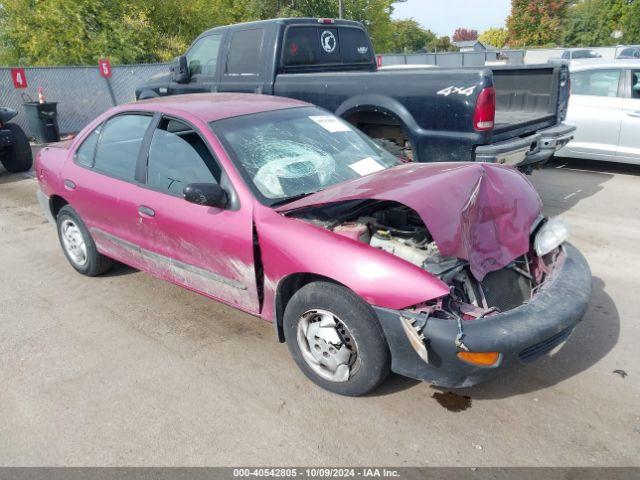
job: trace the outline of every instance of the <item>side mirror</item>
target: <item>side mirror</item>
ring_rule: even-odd
[[[178,83],[188,83],[190,80],[190,75],[189,68],[186,56],[178,56],[175,60],[171,67],[171,74],[172,80]]]
[[[186,186],[183,191],[184,200],[199,205],[221,208],[225,208],[228,203],[228,198],[226,193],[220,185],[212,183],[193,183]]]

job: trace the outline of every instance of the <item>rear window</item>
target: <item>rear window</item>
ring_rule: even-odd
[[[362,29],[349,27],[309,26],[300,26],[287,29],[284,45],[283,56],[283,65],[288,66],[299,66],[344,63],[372,63],[372,53],[367,35]]]
[[[260,72],[261,66],[262,56],[261,52],[264,29],[252,29],[233,32],[226,65],[226,74],[231,75],[256,75]]]

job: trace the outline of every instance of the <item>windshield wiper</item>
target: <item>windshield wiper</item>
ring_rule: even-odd
[[[290,203],[308,196],[311,195],[317,192],[305,192],[307,193],[302,193],[294,196],[283,199],[273,203],[269,206],[274,207],[275,207]]]

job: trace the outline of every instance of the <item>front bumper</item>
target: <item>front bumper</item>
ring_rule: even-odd
[[[573,137],[574,127],[565,124],[561,124],[550,128],[542,130],[535,134],[524,138],[518,138],[492,144],[477,147],[475,151],[475,161],[479,161],[503,164],[519,167],[524,167],[543,163],[547,160],[558,150],[567,144]]]
[[[429,318],[423,333],[426,338],[429,362],[422,360],[410,344],[400,321],[400,316],[411,316],[407,312],[374,307],[386,336],[392,356],[392,370],[397,373],[415,379],[427,381],[438,386],[450,388],[469,387],[486,380],[511,367],[528,363],[546,354],[568,338],[586,310],[591,293],[591,273],[586,260],[576,248],[569,244],[563,244],[564,260],[538,294],[528,303],[509,311],[478,320],[463,322],[464,342],[472,352],[501,352],[501,358],[497,365],[490,367],[479,367],[468,364],[457,357],[458,350],[454,342],[458,332],[456,322],[452,320]]]

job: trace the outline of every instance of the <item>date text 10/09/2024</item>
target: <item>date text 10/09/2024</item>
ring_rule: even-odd
[[[233,470],[233,477],[239,478],[246,477],[298,478],[398,478],[400,475],[396,469],[377,468],[301,468],[238,468]]]

